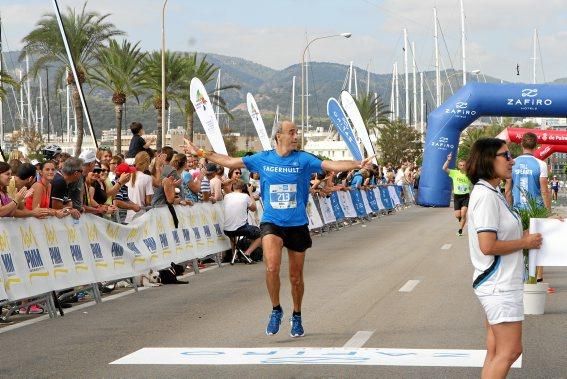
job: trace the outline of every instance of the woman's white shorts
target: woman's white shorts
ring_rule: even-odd
[[[490,293],[485,292],[482,288],[477,288],[475,292],[485,312],[489,324],[491,325],[507,322],[524,321],[523,296],[523,290],[505,291],[500,291],[496,290]]]

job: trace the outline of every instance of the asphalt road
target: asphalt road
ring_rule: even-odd
[[[208,270],[190,278],[190,285],[172,285],[150,289],[79,310],[53,320],[49,319],[0,333],[0,377],[125,378],[188,377],[260,377],[283,378],[307,377],[352,378],[478,378],[481,368],[453,367],[330,365],[109,365],[114,361],[140,349],[150,347],[248,348],[343,347],[358,331],[368,331],[370,336],[361,347],[368,348],[459,349],[485,349],[482,311],[471,290],[472,268],[468,255],[467,237],[457,237],[452,210],[411,207],[397,213],[320,236],[314,236],[314,247],[307,252],[305,276],[306,288],[303,311],[305,338],[289,338],[289,323],[284,321],[279,335],[269,337],[264,335],[267,318],[271,309],[264,284],[263,264],[226,266]],[[558,291],[548,296],[545,316],[527,316],[524,324],[524,354],[521,368],[512,369],[509,378],[567,378],[567,269],[546,269],[546,278]],[[292,310],[284,261],[282,273],[282,304],[286,321]],[[409,293],[398,291],[410,280],[419,281]]]

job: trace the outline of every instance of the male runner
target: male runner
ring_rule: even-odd
[[[457,165],[458,169],[449,169],[448,166],[452,158],[452,153],[449,153],[442,169],[447,173],[452,180],[453,186],[455,216],[459,223],[459,228],[457,232],[457,236],[463,236],[462,232],[466,222],[466,215],[468,207],[469,196],[471,191],[472,185],[465,173],[465,168],[466,162],[463,160],[459,160]]]

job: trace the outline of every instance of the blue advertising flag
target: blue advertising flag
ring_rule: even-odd
[[[327,103],[327,113],[331,121],[345,142],[348,148],[355,160],[362,160],[363,158],[355,136],[351,126],[339,102],[334,98],[330,98]]]
[[[394,208],[393,203],[390,197],[387,187],[383,186],[380,186],[379,188],[381,196],[382,202],[384,205],[386,209],[392,209]]]
[[[338,195],[335,191],[331,195],[330,200],[331,198],[332,209],[336,219],[341,220],[345,218],[344,212],[343,212]]]
[[[376,200],[375,195],[373,190],[367,190],[366,192],[368,201],[371,208],[373,212],[379,212],[379,208]]]
[[[358,189],[354,189],[349,191],[355,208],[356,213],[358,217],[362,217],[366,216],[366,211],[362,197],[361,193]]]
[[[401,186],[396,185],[395,188],[397,194],[399,199],[400,199],[400,202],[402,202],[403,196],[402,198],[403,187]]]

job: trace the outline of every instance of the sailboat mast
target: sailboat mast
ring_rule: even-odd
[[[291,120],[292,124],[294,122],[295,104],[295,92],[296,76],[293,76],[292,79],[292,84],[291,103]]]
[[[31,91],[31,83],[29,71],[29,57],[26,53],[26,72],[27,80],[26,78],[27,99],[27,108],[28,122],[27,127],[30,128],[32,127],[32,112]]]
[[[409,111],[409,85],[408,62],[408,46],[407,29],[405,28],[403,29],[404,37],[404,57],[405,79],[405,119],[406,125],[409,125],[409,121],[410,116]]]
[[[434,31],[435,53],[435,67],[436,87],[435,85],[436,91],[436,105],[438,108],[441,104],[441,97],[440,76],[439,55],[438,34],[438,30],[437,11],[435,7],[433,8],[434,16]]]
[[[466,76],[466,46],[465,39],[466,41],[465,30],[465,17],[463,0],[460,0],[461,14],[461,34],[462,42],[461,40],[462,46],[462,57],[463,79],[463,86],[466,85],[467,81]]]
[[[400,100],[399,87],[399,79],[397,63],[396,61],[395,66],[395,81],[396,101],[396,120],[399,120],[400,118],[400,108],[399,104]]]
[[[350,62],[349,70],[349,74],[348,89],[349,93],[352,94],[352,85],[353,67],[353,61]]]
[[[417,126],[417,78],[416,74],[417,75],[416,71],[417,71],[415,56],[415,43],[416,42],[412,41],[412,65],[413,73],[412,77],[413,81],[413,118],[414,126]]]
[[[393,122],[395,118],[396,107],[395,104],[395,89],[396,65],[394,62],[393,66],[392,77],[391,85],[390,106],[390,120]]]
[[[220,97],[220,93],[221,75],[221,69],[219,69],[214,93],[217,98]],[[220,102],[217,101],[216,114],[217,121],[221,122],[220,121]]]
[[[535,84],[536,84],[536,66],[537,52],[536,54],[537,48],[537,29],[534,29],[533,42],[533,79],[532,83]]]
[[[424,129],[424,96],[423,89],[424,77],[424,73],[420,71],[420,131],[423,137]]]
[[[357,75],[356,68],[353,68],[354,80],[355,96],[355,98],[358,98],[358,92],[357,79]]]

